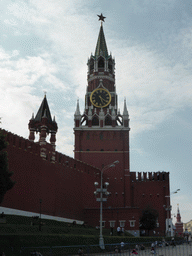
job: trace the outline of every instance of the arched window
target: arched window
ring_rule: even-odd
[[[98,126],[99,124],[99,120],[95,115],[92,120],[92,126]]]
[[[118,116],[116,120],[117,125],[121,125],[119,126],[123,125],[123,121],[121,116]]]
[[[98,68],[104,68],[104,61],[101,57],[101,59],[99,59],[98,64]]]
[[[108,62],[108,68],[110,73],[112,73],[113,69],[113,64],[111,58]]]
[[[87,126],[88,124],[88,120],[87,116],[83,116],[81,120],[81,125]]]
[[[105,125],[107,126],[108,125],[112,125],[112,120],[110,116],[107,116],[105,119]]]

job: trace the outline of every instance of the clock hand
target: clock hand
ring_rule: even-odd
[[[103,99],[104,100],[99,94],[99,97],[102,103],[103,103]]]
[[[100,98],[102,102],[105,101],[103,102],[108,102],[108,100],[104,99],[99,95]]]

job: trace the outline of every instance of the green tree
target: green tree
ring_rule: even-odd
[[[0,204],[2,203],[4,196],[8,190],[12,189],[15,183],[9,178],[12,176],[13,172],[9,172],[8,169],[8,162],[7,153],[5,150],[7,146],[8,143],[5,140],[5,136],[1,130],[0,132]]]
[[[140,220],[140,229],[146,230],[148,231],[148,235],[149,235],[149,231],[154,229],[155,227],[156,229],[156,223],[158,216],[158,211],[154,209],[149,206],[147,206],[143,211],[142,216]]]

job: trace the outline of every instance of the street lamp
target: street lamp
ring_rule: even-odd
[[[103,197],[103,195],[108,196],[109,194],[108,190],[107,192],[107,188],[109,185],[109,183],[107,182],[104,183],[104,188],[103,185],[103,172],[108,169],[114,167],[116,167],[114,166],[120,162],[118,161],[113,162],[113,163],[106,166],[105,166],[100,170],[101,174],[100,188],[96,188],[97,189],[96,190],[94,193],[96,197],[99,193],[100,195],[100,197],[95,199],[97,200],[96,201],[100,202],[100,230],[99,245],[101,249],[105,249],[104,241],[102,233],[102,203],[105,201],[107,201],[107,198],[105,197]],[[94,183],[95,187],[96,187],[99,185],[98,182],[96,182]]]
[[[172,219],[170,215],[170,213],[172,209],[172,205],[170,205],[170,200],[167,198],[170,198],[170,196],[179,192],[181,190],[179,189],[176,190],[170,193],[170,195],[165,196],[167,199],[167,207],[165,204],[164,207],[167,212],[166,225],[166,233],[168,236],[172,236],[173,234],[173,228]]]

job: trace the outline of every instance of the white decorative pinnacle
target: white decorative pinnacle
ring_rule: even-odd
[[[99,113],[99,116],[104,116],[104,112],[102,108],[101,109]]]
[[[111,113],[113,117],[114,115],[115,117],[115,109],[113,108]]]
[[[128,116],[128,112],[126,104],[126,97],[124,100],[124,105],[123,116]]]
[[[100,83],[99,82],[99,87],[103,87],[103,79],[100,79],[99,81]]]
[[[115,120],[116,119],[116,115],[115,110],[113,107],[111,112],[112,118],[112,120]]]
[[[91,107],[89,107],[88,114],[88,116],[92,116],[92,112]]]
[[[75,114],[76,116],[80,116],[81,114],[80,113],[79,100],[78,98],[77,100],[77,104]]]
[[[87,96],[85,99],[86,103],[85,104],[85,109],[88,109]]]

